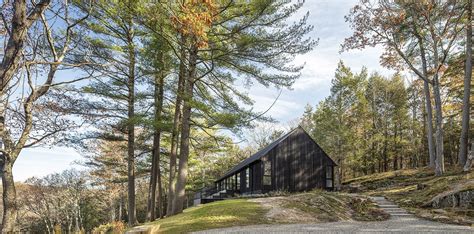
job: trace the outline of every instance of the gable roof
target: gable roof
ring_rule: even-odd
[[[301,126],[297,126],[299,127],[295,128],[289,132],[279,138],[270,144],[248,158],[242,161],[237,165],[235,166],[229,171],[222,176],[217,180],[215,181],[219,181],[237,172],[245,167],[250,164],[260,159],[264,156],[271,150],[277,146],[283,141],[289,137],[292,134],[298,130],[302,130],[304,134],[305,134],[310,138],[312,142],[318,146],[323,152],[326,157],[336,166],[338,166],[314,140]]]
[[[235,173],[251,163],[256,161],[260,159],[264,156],[271,150],[277,146],[278,144],[287,138],[294,132],[299,128],[295,128],[289,132],[279,138],[267,146],[263,148],[256,153],[249,157],[249,158],[245,159],[235,166],[229,171],[217,180],[215,181],[218,181],[227,177]]]

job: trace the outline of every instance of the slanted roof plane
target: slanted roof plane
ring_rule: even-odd
[[[258,160],[264,156],[271,150],[274,148],[281,142],[287,138],[299,128],[296,128],[282,136],[267,146],[263,148],[248,158],[242,161],[221,177],[216,181],[219,181],[235,173],[246,166]]]

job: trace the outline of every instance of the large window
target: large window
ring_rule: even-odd
[[[236,190],[240,190],[240,173],[237,173],[236,176]]]
[[[231,177],[227,177],[229,178],[226,178],[226,190],[231,190],[232,188]]]
[[[326,166],[326,187],[328,188],[332,188],[333,186],[333,166]]]
[[[265,161],[264,164],[264,170],[263,181],[263,185],[271,185],[271,181],[272,167],[271,161]]]
[[[235,176],[230,176],[232,177],[229,177],[230,181],[229,185],[230,183],[230,185],[228,189],[231,190],[235,190]]]
[[[246,187],[247,189],[250,188],[250,168],[246,168],[246,173],[245,171],[246,175]]]

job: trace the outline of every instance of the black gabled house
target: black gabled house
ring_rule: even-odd
[[[216,190],[218,192],[230,194],[245,194],[266,193],[270,191],[288,191],[293,192],[310,190],[316,188],[329,189],[333,189],[334,167],[336,164],[323,150],[307,133],[302,127],[298,127],[278,139],[252,156],[244,160],[229,171],[215,182]]]

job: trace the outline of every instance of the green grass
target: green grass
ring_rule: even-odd
[[[269,222],[265,218],[265,214],[267,211],[258,204],[254,202],[247,201],[246,199],[235,199],[229,200],[215,202],[194,207],[185,210],[183,213],[150,223],[146,224],[155,226],[159,225],[158,232],[161,233],[185,233],[202,230],[235,226],[240,226],[258,224],[264,224]]]
[[[383,220],[389,217],[385,213],[381,211],[371,203],[364,198],[359,196],[355,197],[344,193],[328,192],[320,190],[303,193],[287,194],[284,196],[279,196],[277,200],[263,200],[273,207],[277,206],[280,209],[290,209],[283,213],[283,217],[275,219],[269,218],[267,214],[269,210],[260,203],[255,202],[244,199],[232,199],[210,203],[186,209],[183,213],[153,222],[144,224],[141,228],[144,228],[145,233],[186,233],[196,231],[235,226],[240,226],[261,224],[286,223],[325,222],[344,220],[361,220],[368,221]],[[289,210],[296,210],[300,212],[292,212]],[[292,219],[288,216],[293,214]]]

